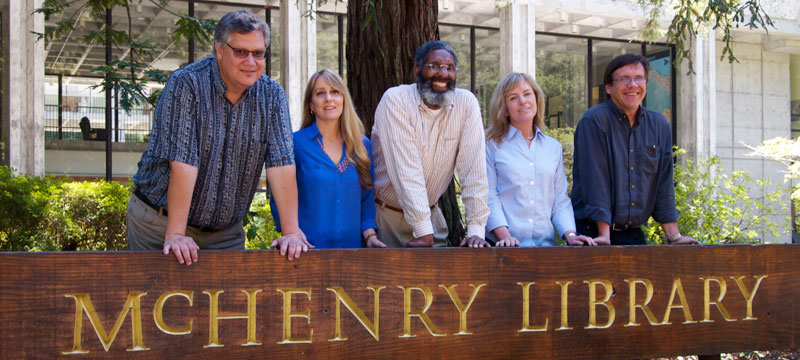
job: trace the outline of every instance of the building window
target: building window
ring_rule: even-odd
[[[328,69],[337,73],[344,79],[346,79],[346,62],[344,54],[346,43],[345,30],[346,32],[346,16],[342,14],[317,12],[316,17],[317,70]]]
[[[546,111],[545,125],[550,128],[575,127],[587,108],[586,94],[587,44],[587,39],[546,35],[536,35],[536,80],[546,97]]]

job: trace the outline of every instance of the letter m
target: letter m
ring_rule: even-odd
[[[62,352],[65,354],[77,354],[88,353],[88,351],[81,349],[81,336],[83,312],[87,314],[92,325],[105,350],[108,351],[119,331],[125,318],[130,310],[132,310],[131,318],[133,345],[126,351],[135,351],[150,350],[143,345],[141,318],[140,298],[148,293],[130,292],[126,301],[110,333],[107,333],[91,300],[89,294],[65,294],[65,297],[73,298],[75,302],[75,315],[73,348],[69,351]]]

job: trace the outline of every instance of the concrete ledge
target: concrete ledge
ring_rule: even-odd
[[[55,140],[51,139],[45,141],[45,150],[70,150],[105,151],[106,147],[105,141],[94,141],[72,140]],[[147,147],[149,143],[135,142],[128,142],[124,143],[118,142],[112,142],[112,152],[133,152],[142,153]]]

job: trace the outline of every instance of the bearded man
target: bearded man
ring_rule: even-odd
[[[401,85],[388,89],[384,94],[376,110],[372,136],[372,146],[375,175],[374,183],[377,213],[378,238],[389,247],[420,247],[445,246],[448,229],[437,201],[447,188],[455,170],[462,190],[462,199],[466,209],[467,237],[461,242],[461,246],[488,247],[483,235],[489,212],[487,203],[488,185],[485,166],[484,133],[480,109],[476,98],[471,92],[455,87],[458,60],[454,50],[447,42],[429,41],[420,46],[415,55],[414,68],[418,83]]]

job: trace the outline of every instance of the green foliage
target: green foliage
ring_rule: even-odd
[[[44,33],[38,33],[39,39],[47,42],[57,40],[67,36],[82,22],[78,21],[84,13],[88,13],[94,20],[104,22],[107,8],[124,7],[127,14],[127,29],[119,30],[116,22],[99,30],[89,32],[82,40],[88,44],[111,42],[113,47],[129,50],[127,60],[117,59],[108,64],[94,68],[93,71],[103,75],[103,81],[96,86],[107,90],[114,89],[118,91],[120,98],[120,106],[128,112],[135,106],[145,102],[155,105],[158,95],[148,95],[145,90],[147,83],[153,81],[161,83],[165,82],[168,76],[160,70],[151,68],[150,63],[154,58],[155,45],[134,33],[131,11],[131,6],[147,1],[156,5],[167,12],[178,17],[175,30],[172,34],[173,44],[183,40],[193,39],[205,44],[212,42],[216,21],[199,18],[173,12],[167,6],[166,1],[146,0],[44,0],[41,7],[34,11],[44,15],[46,21],[56,17],[55,26],[47,27]]]
[[[0,167],[0,251],[48,251],[71,250],[118,250],[126,248],[125,229],[125,217],[127,201],[130,195],[129,188],[119,183],[102,181],[90,182],[70,182],[49,177],[39,177],[18,175],[7,167]]]
[[[560,142],[563,149],[563,162],[564,168],[568,182],[568,188],[567,193],[571,193],[572,183],[572,173],[574,149],[574,128],[552,128],[546,129],[546,133]]]
[[[268,249],[271,242],[281,236],[276,230],[275,223],[270,210],[270,204],[265,193],[257,193],[254,198],[250,207],[250,211],[244,220],[244,228],[246,235],[246,240],[245,247],[248,249]]]
[[[672,4],[674,14],[666,33],[667,42],[675,44],[676,50],[676,65],[685,60],[689,60],[689,72],[693,73],[691,58],[691,51],[694,37],[705,33],[710,28],[722,31],[724,44],[721,59],[727,58],[731,63],[737,60],[732,50],[731,44],[733,40],[731,30],[740,26],[745,26],[751,29],[774,27],[773,22],[760,5],[760,0],[679,0],[675,1],[659,0],[637,0],[640,5],[648,9],[646,24],[642,34],[643,38],[650,40],[655,40],[663,35],[659,28],[659,18],[668,4]]]
[[[779,237],[778,226],[771,218],[778,215],[772,204],[779,204],[783,213],[787,211],[786,204],[781,201],[787,194],[785,187],[778,187],[773,191],[767,190],[773,187],[768,180],[753,180],[745,171],[734,171],[729,174],[722,172],[719,157],[713,157],[696,163],[690,159],[686,159],[686,165],[675,164],[674,171],[676,204],[680,214],[678,224],[682,234],[693,237],[705,244],[758,243],[763,243],[762,235],[770,234],[774,237]],[[660,228],[651,217],[644,229],[650,243],[664,243],[663,236]],[[682,149],[676,149],[675,154],[679,157],[687,152]]]
[[[784,183],[789,183],[793,180],[800,178],[800,137],[793,140],[779,137],[766,140],[757,146],[751,148],[750,156],[761,156],[779,162],[787,167],[784,178]],[[793,185],[791,198],[794,204],[795,209],[800,208],[800,182]],[[794,231],[800,231],[800,217],[795,219],[795,227]]]

